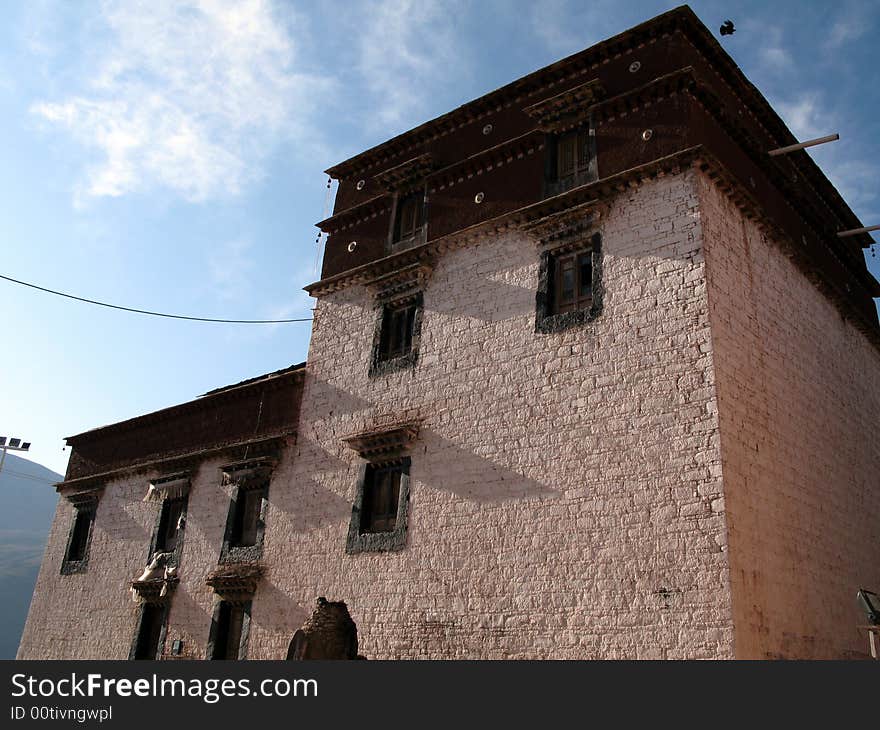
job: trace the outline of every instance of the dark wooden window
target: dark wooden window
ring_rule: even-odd
[[[230,536],[230,547],[241,547],[252,546],[256,544],[263,500],[266,492],[265,487],[259,488],[239,489],[234,512],[232,532]]]
[[[158,658],[159,648],[165,613],[163,606],[151,604],[143,604],[140,625],[136,646],[133,659],[142,660],[154,660]]]
[[[424,193],[420,190],[408,195],[400,197],[397,204],[396,213],[392,235],[392,245],[413,240],[420,233],[424,222]]]
[[[369,465],[364,489],[360,527],[361,533],[384,532],[389,532],[395,529],[397,519],[400,491],[401,476],[405,467],[401,465],[377,466]]]
[[[67,554],[65,559],[72,562],[84,560],[94,519],[94,511],[89,509],[77,509],[75,520],[72,531]]]
[[[575,178],[579,174],[587,172],[590,160],[588,144],[588,135],[586,130],[581,129],[560,135],[557,140],[556,173],[557,180],[562,181]]]
[[[583,251],[553,256],[551,273],[552,279],[552,301],[551,314],[557,314],[581,310],[589,310],[593,302],[593,268],[591,251]]]
[[[240,655],[240,648],[245,612],[244,607],[235,605],[222,600],[217,615],[217,623],[212,654],[211,658],[215,660],[237,660]]]
[[[412,348],[415,319],[418,306],[417,302],[410,302],[402,305],[385,305],[383,312],[383,319],[380,339],[379,356],[380,361],[390,360],[408,354]]]
[[[156,541],[155,550],[161,552],[173,552],[178,544],[182,526],[181,519],[186,511],[187,497],[175,499],[167,499],[163,501]]]

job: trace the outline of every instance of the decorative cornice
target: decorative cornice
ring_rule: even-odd
[[[483,173],[525,157],[543,149],[544,133],[540,130],[532,130],[525,134],[505,141],[493,147],[485,149],[460,161],[434,172],[427,180],[431,193],[449,187]]]
[[[226,564],[218,567],[206,579],[206,584],[210,587],[224,600],[233,604],[240,604],[251,600],[265,571],[264,565],[256,563],[239,563],[237,564]]]
[[[188,494],[191,484],[190,472],[183,472],[172,475],[153,479],[150,482],[147,493],[143,501],[161,502],[166,499],[175,499],[180,498]]]
[[[376,217],[381,214],[390,213],[392,198],[387,194],[382,194],[331,216],[315,224],[320,230],[331,235],[340,232]]]
[[[432,272],[433,268],[429,262],[417,262],[388,273],[384,273],[364,282],[365,286],[373,291],[377,300],[385,302],[397,300],[414,294],[419,291],[423,290]]]
[[[595,201],[589,201],[523,224],[520,229],[535,239],[541,249],[561,250],[571,246],[581,245],[594,232],[598,220],[602,217],[604,206]]]
[[[656,78],[647,83],[607,99],[598,102],[589,109],[593,123],[598,124],[632,112],[644,105],[691,88],[698,84],[698,80],[692,67],[687,66]]]
[[[170,595],[179,583],[179,578],[175,576],[150,579],[146,580],[138,580],[130,582],[130,588],[134,596],[144,603],[161,605],[170,601]]]
[[[524,112],[535,120],[542,131],[554,133],[575,126],[588,118],[589,114],[589,108],[604,96],[605,90],[597,78],[525,108]]]
[[[369,461],[378,461],[396,458],[402,455],[417,438],[420,424],[418,421],[410,421],[392,426],[378,428],[344,438],[343,442],[365,459]]]
[[[389,192],[397,192],[417,185],[424,182],[424,179],[437,167],[431,153],[425,153],[389,169],[375,176],[375,181]]]
[[[65,493],[59,488],[58,490],[68,502],[78,509],[92,509],[96,507],[99,500],[103,493],[104,485],[102,484],[91,488]]]
[[[260,486],[269,480],[278,460],[273,456],[263,456],[228,464],[221,467],[222,477],[222,486],[233,486],[243,489]]]

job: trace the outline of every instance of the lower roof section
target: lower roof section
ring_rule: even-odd
[[[246,444],[257,446],[261,443],[294,434],[299,413],[305,362],[212,391],[194,400],[121,422],[89,431],[66,439],[72,450],[65,479],[58,488],[89,481],[123,470],[145,467],[161,462],[177,461]]]

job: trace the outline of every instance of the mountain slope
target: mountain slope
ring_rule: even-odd
[[[52,484],[62,480],[62,476],[38,464],[8,453],[0,477],[0,494],[3,498],[0,514],[0,594],[4,599],[0,604],[0,659],[14,659],[26,617],[58,498]]]

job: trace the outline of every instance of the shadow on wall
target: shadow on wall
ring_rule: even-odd
[[[305,434],[301,434],[298,439],[294,462],[300,469],[315,478],[290,478],[286,481],[275,480],[269,494],[269,503],[283,514],[292,533],[306,533],[314,529],[348,519],[351,512],[351,503],[345,496],[345,484],[341,494],[319,483],[320,475],[328,474],[334,484],[339,484],[336,474],[348,472],[350,465],[323,447]],[[337,393],[343,392],[315,379],[315,388],[331,388]],[[349,400],[353,402],[359,400],[352,396]]]
[[[476,282],[469,278],[467,291],[462,290],[462,296],[452,297],[445,294],[455,284],[447,279],[443,281],[431,280],[425,299],[425,311],[462,319],[475,319],[487,322],[498,322],[535,314],[536,294],[535,288],[531,288],[481,276]],[[444,291],[444,296],[436,299],[431,296],[431,287],[438,287]],[[535,262],[536,272],[538,260],[536,254]]]
[[[351,502],[343,496],[311,479],[299,479],[270,491],[269,500],[272,506],[284,513],[289,529],[296,534],[306,533],[326,525],[347,521],[351,513]]]
[[[274,584],[264,578],[260,583],[257,590],[255,605],[259,609],[252,617],[254,624],[264,630],[278,636],[283,636],[285,642],[289,641],[293,627],[301,626],[309,615],[308,609],[298,603]],[[269,657],[281,659],[282,655]]]
[[[371,403],[347,391],[339,388],[315,376],[307,370],[305,378],[304,393],[304,403],[307,398],[311,416],[321,418],[338,417],[342,415],[362,411],[371,407]],[[367,361],[365,356],[363,367],[367,367]]]
[[[183,644],[180,657],[184,658],[205,659],[205,647],[208,641],[212,618],[211,603],[206,607],[198,603],[189,592],[179,585],[171,595],[171,606],[168,624],[168,633],[166,637],[163,653],[170,655],[174,641],[180,639]],[[138,625],[136,617],[131,630],[131,637],[134,642]],[[189,633],[184,629],[190,627],[194,633]]]
[[[550,487],[536,480],[521,474],[501,464],[478,455],[429,430],[422,430],[414,447],[414,475],[419,481],[433,489],[452,493],[465,500],[480,502],[495,502],[517,499],[559,497],[558,493]]]

